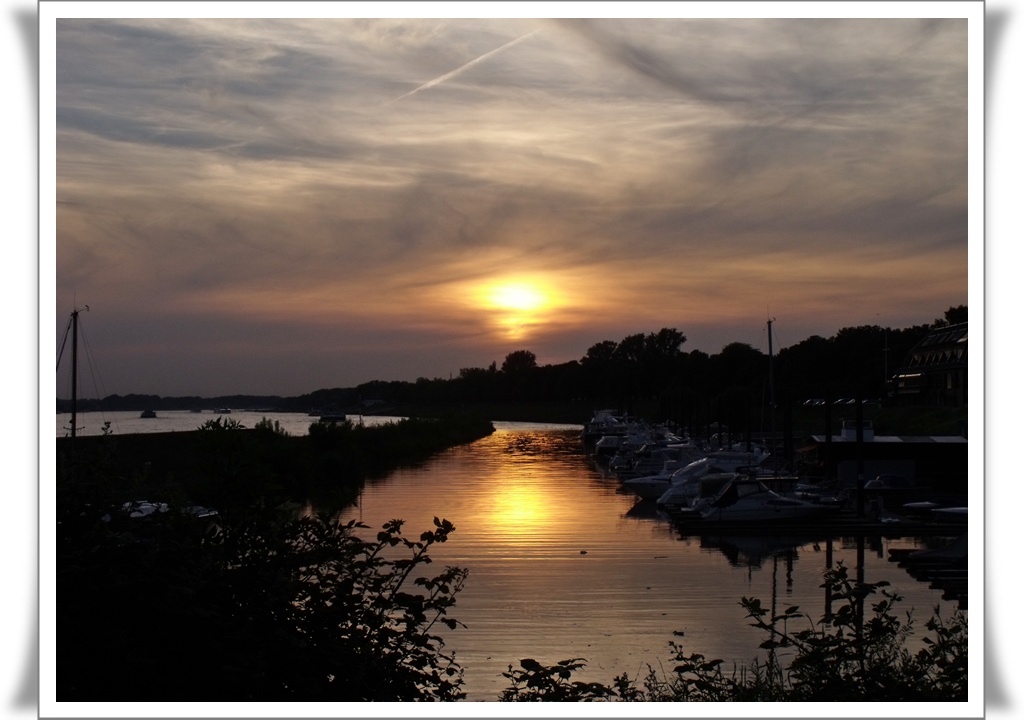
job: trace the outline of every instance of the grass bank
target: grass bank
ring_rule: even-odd
[[[416,464],[447,448],[473,441],[494,432],[492,423],[472,416],[451,414],[435,418],[415,418],[377,426],[364,426],[347,423],[315,425],[308,436],[290,436],[270,422],[249,430],[236,427],[230,422],[209,421],[201,430],[185,432],[57,438],[58,497],[69,502],[115,503],[133,499],[212,506],[223,512],[242,511],[255,505],[311,502],[320,507],[342,508],[354,500],[365,479],[383,475],[399,467]]]

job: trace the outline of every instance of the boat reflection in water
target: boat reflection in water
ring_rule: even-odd
[[[551,665],[567,658],[585,658],[588,666],[573,679],[609,683],[618,674],[645,675],[648,663],[657,668],[670,659],[669,643],[685,633],[685,649],[742,666],[758,656],[762,635],[748,625],[739,599],[784,597],[787,606],[798,605],[815,618],[822,607],[822,573],[829,564],[843,559],[848,568],[860,567],[868,582],[888,580],[906,599],[906,609],[942,606],[941,593],[914,579],[885,556],[888,548],[920,548],[916,539],[861,539],[861,551],[847,539],[816,537],[735,538],[729,533],[685,537],[648,501],[640,501],[588,463],[578,427],[496,422],[497,431],[487,438],[446,451],[425,463],[367,483],[357,506],[342,512],[341,520],[360,519],[374,532],[389,519],[402,518],[410,538],[432,527],[434,516],[451,521],[457,529],[446,542],[430,549],[434,564],[424,570],[436,575],[446,564],[469,568],[467,583],[449,614],[467,627],[442,628],[447,645],[464,669],[468,699],[495,701],[507,682],[500,674],[526,657]]]
[[[808,545],[817,547],[821,544],[811,538],[740,535],[730,537],[709,535],[700,537],[700,544],[703,549],[719,550],[733,567],[760,568],[768,560],[773,558],[796,559],[799,549]]]

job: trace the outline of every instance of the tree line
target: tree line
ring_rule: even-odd
[[[654,332],[631,334],[617,341],[606,340],[593,344],[579,360],[540,366],[534,353],[526,348],[509,353],[501,364],[462,368],[456,378],[418,378],[415,382],[374,380],[352,388],[322,389],[296,397],[242,396],[167,398],[150,395],[112,395],[101,400],[79,401],[80,410],[186,409],[211,406],[248,407],[304,412],[313,408],[368,409],[400,405],[464,406],[472,403],[584,401],[594,407],[612,406],[627,412],[636,402],[657,400],[664,418],[685,421],[699,408],[710,405],[765,405],[774,387],[777,401],[795,403],[811,398],[857,398],[884,401],[890,392],[889,383],[914,346],[933,329],[967,321],[967,306],[951,307],[932,322],[900,329],[870,325],[843,328],[830,338],[815,335],[770,355],[746,343],[730,342],[715,354],[683,349],[688,337],[681,330],[666,327]]]
[[[661,399],[666,418],[689,406],[740,399],[750,401],[768,400],[770,374],[780,402],[785,398],[797,403],[809,398],[858,398],[883,401],[890,391],[889,383],[914,346],[935,328],[967,321],[967,306],[951,307],[932,323],[897,329],[873,325],[842,328],[830,339],[815,335],[770,355],[746,343],[732,342],[716,354],[683,350],[687,335],[675,328],[663,328],[655,332],[631,334],[618,341],[607,340],[593,344],[580,360],[539,366],[534,353],[524,348],[508,354],[499,368],[496,361],[486,368],[462,368],[456,378],[395,382],[369,382],[354,389],[355,397],[398,403],[448,403],[585,400],[595,407],[609,405],[625,410],[638,400]]]

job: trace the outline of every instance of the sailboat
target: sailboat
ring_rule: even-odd
[[[78,330],[80,310],[76,307],[72,312],[62,341],[57,361],[57,367],[59,371],[61,358],[70,332],[72,340],[71,355],[72,366],[71,371],[71,400],[70,437],[75,439],[77,432],[77,393],[78,363]],[[85,305],[85,311],[89,311],[89,306]]]

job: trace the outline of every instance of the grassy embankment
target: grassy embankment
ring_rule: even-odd
[[[364,479],[381,476],[399,467],[414,465],[449,447],[477,440],[493,432],[491,422],[464,415],[431,419],[413,419],[377,426],[361,426],[348,423],[318,426],[308,435],[291,437],[269,423],[248,430],[210,422],[205,429],[188,432],[98,436],[56,439],[58,498],[71,503],[87,502],[97,506],[132,499],[214,506],[223,512],[284,503],[311,503],[320,508],[341,508],[355,500]]]

